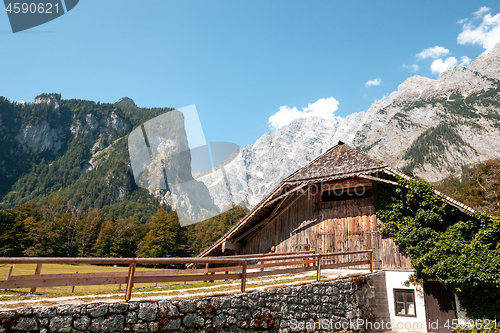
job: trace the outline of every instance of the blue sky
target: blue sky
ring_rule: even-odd
[[[368,109],[373,102],[386,96],[407,78],[416,74],[436,79],[440,71],[476,58],[500,37],[500,2],[493,1],[196,1],[82,0],[73,10],[55,20],[29,30],[12,34],[6,13],[0,15],[0,94],[14,101],[21,100],[31,102],[36,95],[45,92],[59,92],[64,99],[77,98],[111,103],[126,95],[143,107],[182,107],[195,103],[208,141],[228,141],[244,146],[252,143],[267,131],[271,131],[269,118],[281,111],[275,118],[274,128],[282,125],[292,118],[312,112],[324,117],[343,116]]]

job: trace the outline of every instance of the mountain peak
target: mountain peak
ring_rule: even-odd
[[[128,97],[122,97],[124,98],[120,98],[116,103],[117,104],[119,103],[128,105],[133,106],[135,107],[136,105],[133,99],[132,99]]]
[[[39,95],[34,98],[33,104],[51,104],[55,109],[59,108],[59,102],[61,99],[61,94],[54,93],[48,94],[44,93]]]
[[[247,196],[250,206],[259,202],[266,193],[283,179],[309,163],[336,144],[342,146],[339,140],[360,150],[377,160],[382,160],[392,167],[410,170],[430,181],[436,181],[458,170],[465,165],[500,156],[500,149],[497,142],[500,135],[500,99],[498,94],[492,94],[491,89],[500,89],[489,74],[499,75],[489,67],[500,63],[500,45],[481,56],[468,67],[458,66],[441,74],[437,80],[417,75],[407,78],[387,99],[375,101],[367,112],[361,112],[342,118],[323,119],[314,117],[298,119],[271,133],[266,133],[252,145],[242,148],[246,175],[242,179],[249,191]],[[486,69],[476,70],[475,66]]]
[[[480,74],[500,80],[500,41],[489,51],[484,53],[475,59],[468,67],[469,70],[479,72]]]

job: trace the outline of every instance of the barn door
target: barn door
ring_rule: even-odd
[[[428,332],[452,332],[451,328],[446,328],[445,325],[448,321],[448,327],[452,327],[452,320],[457,319],[456,312],[455,296],[451,292],[447,290],[437,281],[429,281],[424,284],[424,296],[427,320],[430,324],[428,328]]]
[[[349,234],[347,214],[347,209],[346,200],[341,201],[323,202],[319,212],[319,218],[322,222],[318,225],[318,229],[316,249],[317,253],[325,253],[349,251]],[[345,262],[347,256],[327,257],[322,262],[326,264],[340,263]]]

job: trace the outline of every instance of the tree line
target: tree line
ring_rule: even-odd
[[[457,200],[478,210],[484,211],[495,216],[500,216],[500,159],[491,159],[479,164],[464,168],[460,175],[452,175],[435,184],[436,189],[452,197]]]
[[[234,206],[227,212],[203,222],[181,228],[176,212],[165,207],[159,208],[147,223],[142,223],[133,216],[126,218],[116,216],[113,211],[106,213],[95,208],[82,209],[66,204],[61,197],[55,196],[36,203],[31,202],[0,211],[0,256],[9,257],[27,256],[33,257],[176,257],[195,256],[225,233],[247,213],[247,209],[240,206]]]

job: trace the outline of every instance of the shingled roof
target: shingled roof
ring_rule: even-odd
[[[244,217],[222,237],[198,255],[198,257],[211,256],[219,256],[223,254],[222,245],[228,240],[241,240],[256,231],[268,221],[268,217],[277,211],[286,209],[292,204],[294,200],[290,194],[297,190],[301,190],[310,184],[352,178],[363,178],[391,184],[398,186],[397,182],[377,177],[379,173],[391,176],[397,176],[407,179],[411,179],[403,173],[389,167],[385,164],[339,141],[336,145],[304,167],[295,172],[286,178]],[[435,194],[461,210],[473,213],[473,209],[435,190]]]
[[[370,173],[385,167],[386,165],[351,147],[339,140],[339,143],[301,169],[284,179],[284,182],[294,183],[304,181],[321,179],[348,174],[365,173]]]

